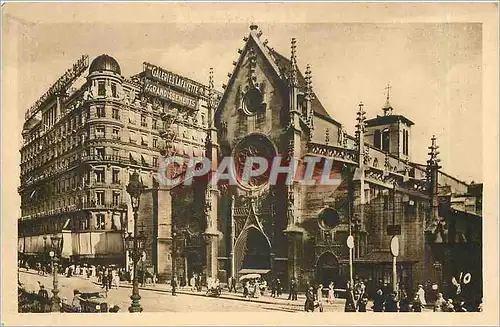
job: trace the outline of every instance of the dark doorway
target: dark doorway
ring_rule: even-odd
[[[242,268],[247,269],[271,269],[270,258],[270,248],[268,242],[266,238],[261,232],[252,228],[248,230],[248,235],[246,245],[246,251],[243,262]]]
[[[326,252],[320,256],[317,263],[316,272],[316,277],[318,282],[323,284],[324,288],[328,286],[330,282],[334,282],[336,286],[339,280],[339,266],[338,261],[335,255],[330,252]]]
[[[198,275],[202,274],[203,270],[203,263],[202,261],[199,253],[192,251],[191,251],[187,253],[187,277],[190,278],[195,274],[199,274]]]

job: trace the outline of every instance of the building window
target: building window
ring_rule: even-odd
[[[102,160],[104,159],[105,155],[105,151],[104,147],[99,147],[95,149],[97,157]]]
[[[120,201],[120,192],[113,192],[113,204],[114,206],[118,206]]]
[[[112,111],[112,118],[115,119],[119,120],[120,118],[119,113],[119,109],[115,108],[113,108]]]
[[[205,126],[206,122],[205,114],[201,114],[201,125],[204,126]]]
[[[136,122],[135,113],[133,111],[129,111],[129,123],[131,124],[135,124]]]
[[[130,131],[129,134],[129,141],[132,143],[136,143],[135,133],[132,131]]]
[[[96,229],[99,229],[104,230],[106,226],[105,221],[105,214],[96,214]]]
[[[152,128],[156,130],[157,128],[157,119],[152,119]]]
[[[390,132],[388,128],[387,128],[383,130],[382,135],[382,150],[386,152],[389,152],[390,134]]]
[[[104,168],[100,168],[95,170],[95,178],[97,183],[104,183],[105,181],[105,173]]]
[[[104,205],[104,191],[96,191],[96,205]]]
[[[408,142],[409,138],[409,135],[408,130],[403,130],[403,153],[404,155],[408,155],[409,151],[408,152],[409,146]]]
[[[374,147],[375,147],[379,149],[381,148],[381,134],[380,130],[375,130],[374,133],[374,143],[373,141]]]
[[[145,115],[141,115],[141,126],[146,127],[147,127],[147,117]]]
[[[141,140],[141,144],[145,146],[148,146],[148,136],[145,134],[143,134]]]
[[[104,138],[105,136],[105,127],[101,126],[97,127],[96,128],[96,138]]]
[[[99,81],[98,84],[98,96],[104,96],[105,94],[105,82],[103,81]]]
[[[153,157],[153,167],[158,167],[158,157]]]
[[[118,140],[120,139],[120,135],[119,134],[120,130],[117,128],[113,128],[112,133],[112,137],[113,139]]]
[[[87,230],[89,227],[89,223],[88,218],[81,218],[79,221],[80,226],[78,227],[82,230]]]
[[[158,147],[158,140],[155,138],[153,138],[153,147],[156,148]]]
[[[113,169],[112,172],[112,183],[115,184],[119,184],[119,169]]]
[[[119,149],[112,149],[113,153],[114,160],[118,160],[119,158]]]
[[[105,108],[103,107],[97,107],[96,110],[96,116],[99,118],[105,117]]]
[[[112,97],[116,98],[117,96],[117,88],[116,83],[112,83],[111,86]]]

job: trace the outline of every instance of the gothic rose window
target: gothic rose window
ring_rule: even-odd
[[[324,208],[320,213],[318,216],[318,222],[321,228],[328,230],[332,229],[338,225],[340,221],[340,217],[338,212],[334,209],[330,208]]]
[[[254,134],[246,137],[237,145],[234,154],[236,178],[241,186],[248,188],[259,188],[267,184],[275,152],[274,148],[270,140],[263,135],[258,135]],[[249,158],[262,158],[267,161],[268,167],[266,171],[258,176],[248,178],[244,178],[244,173],[245,165]],[[255,170],[259,169],[259,163],[255,162],[249,162],[247,169],[250,168],[250,164],[252,164],[251,169]]]

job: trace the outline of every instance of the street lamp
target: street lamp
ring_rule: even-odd
[[[51,238],[52,246],[53,250],[48,254],[51,258],[52,263],[53,283],[53,288],[52,293],[53,291],[52,304],[52,312],[60,312],[60,299],[58,295],[59,292],[58,287],[58,261],[57,254],[60,245],[61,237],[57,235],[53,235]]]
[[[129,234],[125,241],[127,249],[130,251],[133,261],[133,289],[131,297],[132,302],[128,312],[141,312],[140,300],[139,289],[137,274],[137,264],[143,250],[139,250],[139,246],[144,246],[143,238],[137,236],[137,230],[138,208],[139,210],[140,196],[143,189],[143,185],[139,178],[139,175],[136,170],[131,176],[129,183],[127,186],[127,191],[130,195],[134,221],[134,236]]]

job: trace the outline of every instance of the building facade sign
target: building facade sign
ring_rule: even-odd
[[[166,84],[180,89],[190,94],[197,96],[202,96],[206,95],[206,88],[201,84],[181,76],[165,70],[161,68],[154,65],[148,63],[144,63],[144,67],[145,77],[153,79]]]
[[[144,89],[145,92],[154,96],[157,96],[166,100],[171,101],[190,108],[195,109],[197,105],[197,99],[194,98],[173,90],[166,86],[161,85],[153,82],[149,80],[145,80]]]
[[[28,119],[37,113],[41,107],[48,99],[48,98],[57,93],[65,91],[89,66],[89,59],[88,55],[83,55],[80,59],[57,80],[35,103],[25,114],[25,118]]]

